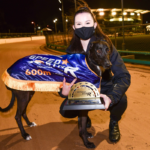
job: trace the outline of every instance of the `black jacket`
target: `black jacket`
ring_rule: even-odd
[[[128,88],[130,84],[130,75],[124,64],[124,63],[120,55],[117,51],[115,47],[113,45],[113,50],[111,56],[110,55],[110,60],[112,64],[112,65],[111,69],[105,71],[102,76],[101,87],[101,92],[107,89],[107,96],[112,100],[112,103],[109,105],[112,106],[114,104],[118,103],[118,102],[125,93]],[[86,53],[88,51],[90,46],[90,42],[98,40],[97,39],[97,37],[93,36],[90,40],[89,44],[88,45]],[[69,46],[66,51],[68,54],[72,54],[70,46]],[[83,53],[84,50],[80,52],[83,54]],[[108,90],[108,88],[109,88],[111,89]],[[113,76],[112,74],[113,72]]]

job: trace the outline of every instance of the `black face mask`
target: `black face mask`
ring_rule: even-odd
[[[75,34],[79,37],[84,40],[86,40],[90,38],[91,38],[95,31],[94,26],[90,27],[84,27],[75,29]]]

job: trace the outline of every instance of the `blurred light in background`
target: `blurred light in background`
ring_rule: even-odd
[[[127,12],[124,12],[123,15],[127,15]]]
[[[119,21],[122,21],[122,18],[119,18]]]
[[[112,12],[113,17],[115,14],[116,16],[116,12]]]
[[[98,11],[102,11],[105,10],[101,8],[99,9],[98,10]]]
[[[104,12],[101,12],[99,13],[101,17],[102,16],[104,15]]]
[[[132,13],[129,14],[132,16],[134,16],[136,14],[132,12]]]

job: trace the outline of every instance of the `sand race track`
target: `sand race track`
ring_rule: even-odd
[[[23,119],[23,123],[27,132],[32,136],[32,140],[26,141],[22,138],[15,119],[16,109],[17,111],[17,105],[16,100],[12,109],[5,113],[0,113],[0,150],[86,150],[84,145],[78,134],[77,118],[69,119],[63,118],[59,113],[59,108],[63,100],[56,92],[36,92],[28,106],[27,114],[31,122],[37,122],[37,126],[31,128],[27,126]],[[108,131],[109,119],[109,112],[98,110],[91,111],[89,115],[92,121],[92,127],[88,130],[95,136],[90,141],[94,142],[96,146],[95,150],[150,150],[150,66],[135,65],[131,64],[126,64],[128,69],[131,74],[131,85],[126,93],[128,98],[128,107],[121,120],[119,123],[121,134],[121,139],[117,144],[113,144],[109,141],[108,137],[109,129]],[[9,44],[0,44],[0,76],[11,65],[20,58],[28,55],[35,54],[46,54],[51,53],[56,55],[57,53],[52,51],[48,51],[44,50],[45,40],[39,40],[35,41],[22,42]],[[11,97],[11,92],[7,90],[1,79],[0,81],[0,107],[4,108],[9,104]]]

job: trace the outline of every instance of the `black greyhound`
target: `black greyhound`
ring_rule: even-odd
[[[91,47],[89,51],[88,52],[87,57],[86,55],[87,62],[89,66],[98,76],[102,76],[102,73],[106,70],[104,69],[109,69],[112,65],[110,61],[111,50],[109,46],[106,42],[102,41],[96,41],[91,43]],[[84,145],[88,148],[95,148],[95,147],[94,143],[88,141],[88,138],[92,138],[93,136],[92,134],[87,132],[87,126],[86,128],[87,118],[88,110],[81,110],[79,113],[78,125],[79,129],[79,135],[82,139],[84,143]]]
[[[28,126],[32,127],[37,125],[33,122],[30,122],[26,114],[26,109],[29,102],[33,96],[35,92],[36,91],[24,91],[12,89],[6,86],[7,88],[7,89],[11,90],[12,94],[11,102],[10,102],[9,106],[3,109],[0,106],[0,111],[3,112],[5,112],[9,110],[13,106],[15,99],[16,96],[17,100],[17,110],[15,118],[17,122],[19,128],[21,132],[22,136],[25,140],[29,140],[32,139],[30,135],[29,134],[25,132],[21,119],[22,116],[25,120]],[[98,76],[102,76],[102,71],[111,67],[110,57],[111,51],[109,45],[108,46],[107,42],[101,41],[96,41],[91,43],[91,47],[86,56],[86,59],[89,66]],[[93,136],[89,133],[87,133],[86,128],[86,118],[88,117],[83,114],[87,112],[85,111],[81,111],[81,115],[80,119],[79,128],[80,134],[79,134],[82,139],[84,143],[87,148],[91,148],[94,147],[94,144],[90,142],[89,142],[87,138]]]

